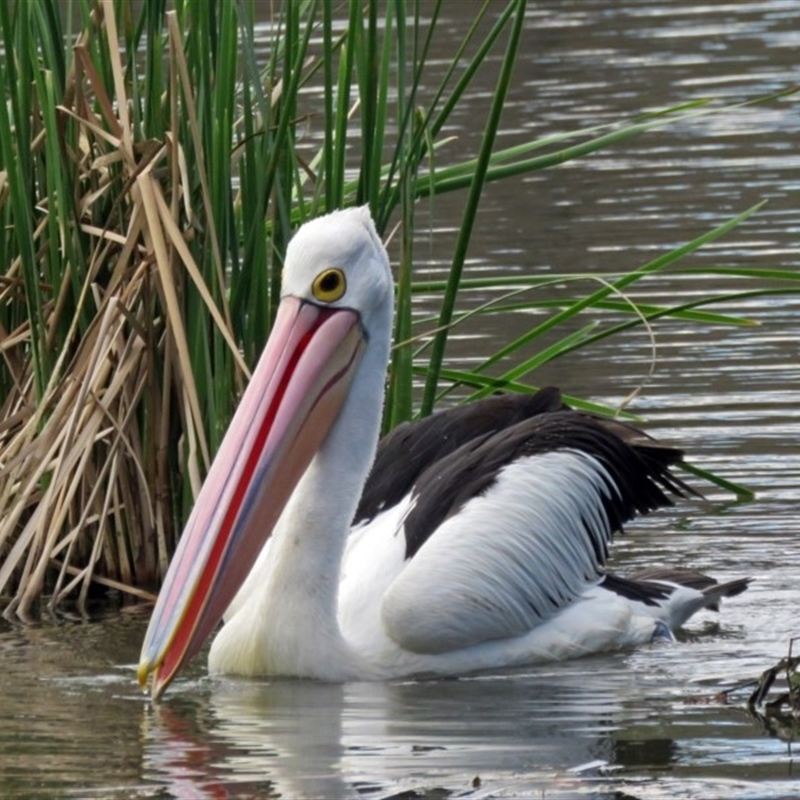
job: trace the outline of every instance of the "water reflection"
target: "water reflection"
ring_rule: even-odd
[[[142,697],[134,683],[133,663],[144,629],[144,620],[112,619],[87,625],[10,630],[0,633],[0,668],[6,689],[0,696],[0,795],[4,797],[55,797],[302,798],[479,797],[617,798],[698,797],[768,797],[793,796],[794,762],[789,747],[797,728],[778,717],[755,719],[742,707],[700,702],[741,677],[756,677],[770,662],[764,659],[769,624],[791,627],[790,613],[796,596],[788,573],[754,585],[755,602],[737,599],[720,618],[704,614],[679,642],[509,674],[448,681],[329,685],[303,681],[210,680],[200,659],[174,684],[165,702],[155,708]],[[626,558],[647,560],[668,542],[654,530],[647,539],[633,540]],[[773,645],[780,655],[780,632]]]
[[[173,797],[280,797],[302,798],[486,796],[619,797],[621,788],[645,781],[643,777],[680,773],[701,783],[707,796],[718,781],[746,782],[755,762],[761,760],[768,767],[781,759],[779,741],[761,738],[759,727],[744,709],[713,704],[686,705],[667,678],[658,647],[639,657],[662,668],[647,676],[626,656],[592,659],[554,671],[531,671],[509,676],[415,683],[323,685],[304,681],[212,681],[159,707],[147,709],[143,724],[143,778],[167,788]],[[719,726],[726,728],[725,739],[719,739]],[[670,716],[668,709],[679,706],[679,713]]]
[[[583,780],[581,765],[608,765],[618,760],[612,736],[623,701],[613,683],[590,680],[583,686],[549,675],[416,683],[327,685],[301,681],[254,682],[216,681],[201,699],[182,696],[180,701],[149,710],[143,724],[145,779],[167,786],[177,796],[216,797],[221,790],[262,797],[335,798],[374,793],[378,796],[414,789],[429,792],[441,786],[466,791],[480,786],[493,791],[503,786],[528,791],[546,788],[551,797]]]

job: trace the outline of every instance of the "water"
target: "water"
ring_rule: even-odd
[[[506,674],[452,681],[326,686],[306,682],[210,681],[199,658],[155,709],[136,688],[132,675],[146,621],[135,615],[112,616],[93,624],[67,623],[0,629],[0,796],[4,797],[565,798],[778,798],[800,796],[791,720],[757,718],[739,704],[700,703],[740,679],[755,678],[784,654],[796,628],[797,576],[800,572],[798,346],[800,299],[760,297],[717,310],[745,314],[760,323],[758,328],[690,327],[663,319],[655,325],[656,365],[651,377],[651,340],[640,330],[541,369],[535,382],[558,384],[570,393],[614,403],[644,382],[646,390],[632,405],[656,435],[682,444],[695,462],[757,491],[756,501],[741,504],[719,490],[632,525],[616,544],[615,566],[633,569],[652,562],[692,565],[726,579],[748,573],[757,579],[748,592],[726,604],[722,614],[696,617],[677,643]],[[488,188],[477,220],[470,265],[473,274],[512,270],[570,273],[630,269],[767,197],[770,203],[760,214],[692,260],[696,263],[798,268],[800,162],[796,100],[746,108],[656,132],[578,162]],[[502,145],[712,94],[733,100],[799,84],[800,6],[792,0],[697,5],[635,1],[561,0],[532,4],[525,45],[505,112]],[[450,354],[463,364],[527,329],[527,315],[481,318]],[[432,274],[448,259],[463,196],[436,199],[436,230],[420,234],[420,252],[429,255]],[[485,85],[455,123],[460,148],[474,148],[492,84]],[[649,299],[709,293],[709,281],[659,278],[645,288]],[[464,30],[468,4],[459,2],[453,29]]]

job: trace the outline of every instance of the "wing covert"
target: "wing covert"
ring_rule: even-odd
[[[562,451],[525,459],[508,466],[487,494],[473,497],[457,514],[446,519],[413,557],[385,594],[382,604],[382,618],[389,635],[403,647],[418,653],[440,653],[473,645],[487,640],[514,637],[527,632],[568,603],[599,578],[598,552],[604,553],[612,531],[604,505],[614,491],[601,464],[578,452]],[[556,499],[549,482],[555,477],[564,487]]]
[[[548,387],[532,395],[513,394],[497,395],[475,402],[443,410],[423,419],[400,424],[380,441],[373,466],[366,482],[354,521],[355,526],[374,518],[381,511],[393,506],[409,493],[424,471],[470,441],[487,437],[538,415],[565,409],[559,389]]]
[[[664,490],[681,493],[683,485],[668,473],[668,465],[681,457],[676,449],[651,447],[646,438],[638,445],[635,429],[623,426],[631,435],[621,436],[616,422],[609,426],[600,419],[570,411],[546,414],[468,444],[423,472],[415,489],[415,502],[404,523],[410,558],[383,598],[381,613],[385,629],[400,646],[418,653],[439,653],[524,634],[573,601],[600,578],[613,534],[632,515],[671,503]]]

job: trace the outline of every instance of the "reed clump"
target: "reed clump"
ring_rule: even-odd
[[[497,151],[493,146],[523,29],[525,1],[488,2],[462,41],[452,42],[452,63],[425,83],[441,4],[389,0],[384,4],[304,2],[276,4],[276,18],[258,34],[266,50],[257,48],[252,3],[221,0],[150,0],[135,8],[119,0],[74,0],[65,23],[58,0],[0,4],[0,225],[0,595],[6,615],[31,618],[44,598],[51,611],[70,601],[84,611],[96,588],[118,591],[125,600],[153,597],[185,518],[272,323],[285,244],[302,220],[344,205],[368,203],[382,232],[396,222],[398,305],[395,349],[388,384],[386,427],[429,410],[456,384],[478,395],[501,389],[535,390],[525,377],[539,365],[623,328],[668,314],[695,321],[741,324],[746,321],[697,309],[732,296],[700,299],[687,307],[639,307],[624,295],[630,286],[742,222],[753,208],[682,247],[554,310],[547,320],[467,374],[447,369],[444,355],[448,332],[469,317],[458,312],[459,293],[486,286],[464,274],[463,267],[484,183],[563,163],[674,120],[710,112],[703,103],[693,103],[617,125],[593,128]],[[438,287],[414,280],[413,230],[416,205],[426,197],[456,189],[465,192],[463,216],[448,280]],[[497,84],[478,153],[449,155],[441,132],[491,53],[501,53]],[[629,322],[580,328],[498,376],[485,371],[575,314],[606,308],[629,313]],[[412,324],[414,298],[421,292],[438,297],[439,311],[431,332],[423,335]],[[508,297],[536,287],[542,278],[524,276],[497,283],[495,309]]]
[[[0,333],[3,359],[0,440],[0,592],[7,597],[6,611],[28,619],[45,590],[52,609],[71,597],[84,609],[94,582],[135,597],[149,597],[167,566],[188,497],[199,486],[236,392],[248,376],[231,315],[224,274],[227,269],[216,232],[206,154],[178,14],[166,15],[167,26],[148,37],[145,66],[134,62],[136,32],[120,33],[113,2],[84,7],[84,26],[69,53],[54,4],[18,4],[1,12],[7,58],[1,72],[8,102],[0,122],[3,171],[0,213],[7,233],[3,243]]]

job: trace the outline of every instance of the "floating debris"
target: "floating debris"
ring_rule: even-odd
[[[688,704],[730,704],[734,701],[733,697],[746,690],[751,690],[747,700],[748,709],[756,713],[777,714],[789,714],[800,717],[800,655],[793,655],[794,642],[800,641],[800,636],[790,638],[787,655],[765,671],[756,679],[742,681],[710,697],[700,697],[687,700]],[[785,676],[786,688],[770,698],[770,694],[778,677]]]

